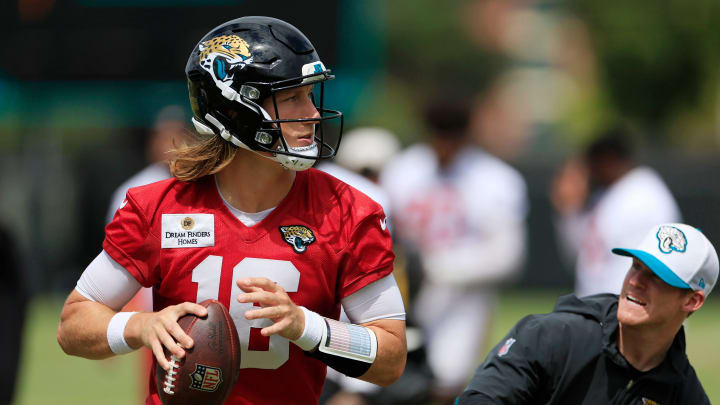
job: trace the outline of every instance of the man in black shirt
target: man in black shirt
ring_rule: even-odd
[[[718,278],[718,256],[712,244],[699,230],[684,224],[663,224],[653,228],[637,249],[613,249],[614,253],[632,258],[633,262],[625,278],[620,295],[604,294],[581,298],[570,295],[561,297],[552,313],[527,316],[518,322],[480,365],[470,384],[458,399],[458,404],[571,404],[575,405],[606,404],[711,404],[685,354],[684,320],[702,306]]]

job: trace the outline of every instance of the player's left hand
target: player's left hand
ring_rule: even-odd
[[[239,303],[254,303],[262,308],[245,311],[245,318],[249,320],[265,318],[270,319],[274,324],[261,329],[261,335],[266,336],[277,334],[290,340],[295,340],[302,335],[305,325],[304,312],[289,297],[285,290],[275,282],[263,277],[238,279],[237,284],[245,293],[236,297]]]

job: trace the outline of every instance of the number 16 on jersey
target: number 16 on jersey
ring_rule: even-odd
[[[240,341],[241,351],[241,361],[240,368],[276,369],[285,363],[289,358],[289,341],[278,335],[270,335],[268,350],[250,350],[250,338],[264,338],[258,334],[254,336],[251,330],[269,326],[273,323],[268,319],[247,320],[243,314],[254,306],[250,303],[240,303],[234,298],[243,292],[237,285],[235,281],[242,278],[265,277],[275,282],[288,293],[297,291],[299,284],[300,273],[294,265],[289,261],[246,257],[233,267],[229,312],[235,323]],[[192,272],[192,281],[198,284],[196,302],[201,302],[207,299],[218,299],[223,257],[210,255],[195,267]]]

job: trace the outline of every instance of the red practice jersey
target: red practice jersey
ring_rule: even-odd
[[[271,324],[268,319],[248,321],[243,314],[254,304],[237,302],[236,297],[242,292],[235,282],[239,278],[266,277],[281,285],[295,303],[330,318],[338,319],[341,299],[391,273],[393,260],[392,244],[382,208],[367,196],[329,175],[313,169],[297,173],[290,193],[263,221],[249,228],[234,216],[222,201],[212,175],[193,183],[170,179],[129,190],[125,201],[107,228],[103,247],[108,254],[132,274],[141,285],[153,288],[154,311],[187,301],[196,303],[213,297],[227,306],[238,330],[241,346],[241,368],[239,377],[227,404],[317,404],[325,378],[326,366],[318,360],[306,356],[298,346],[279,336],[262,337],[260,329]],[[150,378],[150,396],[145,403],[159,405],[153,368]]]

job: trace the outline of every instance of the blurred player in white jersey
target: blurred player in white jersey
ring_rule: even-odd
[[[182,106],[176,105],[168,105],[158,112],[146,146],[146,154],[149,164],[117,187],[112,196],[107,212],[106,223],[111,223],[116,211],[121,205],[125,198],[128,189],[166,179],[172,177],[169,167],[170,154],[168,152],[189,139],[187,124],[188,119]]]
[[[188,119],[183,108],[178,105],[168,105],[158,111],[146,145],[146,157],[149,164],[144,168],[129,178],[116,188],[111,198],[106,219],[106,224],[111,223],[116,212],[125,199],[127,191],[132,188],[172,178],[169,167],[169,162],[172,157],[170,152],[177,145],[190,141],[187,124]],[[141,288],[123,309],[127,311],[152,311],[152,288]],[[148,350],[144,350],[140,365],[141,397],[145,398],[147,394],[146,382],[152,366],[152,353]]]
[[[381,205],[390,222],[391,215],[390,198],[381,186],[377,184],[377,176],[380,170],[399,149],[399,143],[393,134],[386,130],[379,128],[357,128],[343,135],[343,146],[332,161],[328,160],[322,161],[317,164],[316,168],[331,175],[357,189]],[[346,376],[332,369],[328,369],[327,377],[328,381],[324,387],[319,403],[327,405],[349,404],[364,405],[368,403],[367,397],[378,393],[381,387],[361,380]],[[339,319],[345,322],[349,320],[343,308]]]
[[[466,97],[433,97],[423,113],[431,136],[426,142],[411,146],[386,166],[381,176],[381,183],[390,194],[393,207],[395,232],[399,238],[417,249],[422,262],[424,281],[410,314],[423,328],[427,341],[428,361],[435,375],[434,394],[441,400],[455,397],[469,380],[477,356],[483,348],[496,298],[496,285],[511,276],[519,267],[524,257],[526,233],[525,219],[528,208],[525,182],[518,172],[497,158],[470,144],[467,135],[470,106]]]
[[[560,245],[571,262],[575,260],[576,285],[575,290],[576,295],[583,296],[600,293],[619,294],[627,268],[626,261],[610,252],[613,246],[631,246],[640,242],[648,228],[658,223],[672,223],[681,221],[680,211],[670,191],[657,172],[648,167],[634,165],[628,133],[618,128],[603,133],[588,146],[581,161],[569,161],[559,172],[553,184],[552,202],[559,215],[556,223]]]
[[[333,161],[322,161],[315,167],[329,174],[356,188],[380,204],[387,216],[387,226],[391,230],[392,216],[392,208],[389,195],[378,183],[380,173],[387,163],[393,159],[400,149],[400,143],[394,133],[381,127],[358,127],[343,135],[342,145]],[[346,376],[332,369],[328,369],[328,379],[319,403],[323,405],[413,404],[426,402],[429,395],[428,383],[430,375],[426,364],[422,336],[417,327],[407,324],[408,356],[405,370],[402,377],[391,386],[383,388],[358,379]],[[400,244],[395,243],[393,247],[396,256],[393,274],[396,279],[406,306],[417,291],[416,282],[408,277],[408,267],[416,265],[416,257],[409,257],[406,249]],[[343,310],[341,320],[348,320]]]

